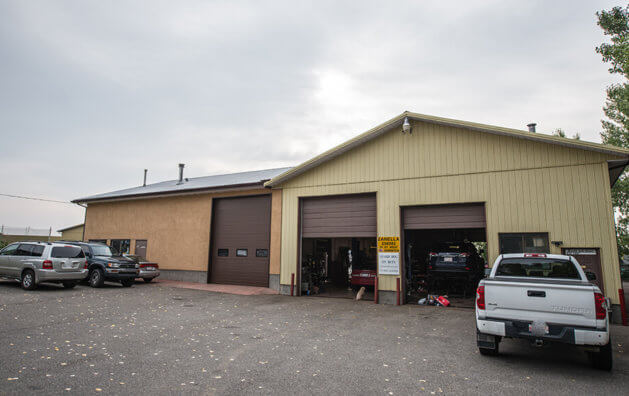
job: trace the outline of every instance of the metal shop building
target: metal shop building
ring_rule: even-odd
[[[289,295],[293,280],[295,293],[317,291],[311,283],[323,273],[306,272],[313,262],[324,263],[323,276],[347,289],[347,267],[343,262],[361,263],[377,272],[380,303],[395,303],[400,282],[401,303],[408,302],[409,281],[418,276],[432,243],[462,241],[473,244],[490,265],[501,252],[538,252],[571,254],[597,276],[597,282],[615,305],[619,304],[620,275],[610,189],[629,162],[629,150],[583,141],[493,126],[406,112],[294,168],[279,169],[165,182],[75,200],[86,205],[85,240],[103,240],[123,251],[140,252],[159,263],[165,277],[192,281],[269,286]],[[396,241],[398,252],[383,262],[378,253],[378,239]]]

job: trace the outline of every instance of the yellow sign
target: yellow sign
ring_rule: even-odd
[[[399,252],[400,248],[399,237],[378,237],[378,252]]]

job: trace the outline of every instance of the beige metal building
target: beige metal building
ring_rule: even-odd
[[[61,234],[61,239],[68,241],[79,241],[83,240],[84,224],[73,225],[56,231]]]
[[[614,304],[619,304],[618,290],[622,288],[614,226],[610,189],[629,161],[629,150],[582,141],[456,120],[406,112],[272,179],[264,185],[276,191],[282,189],[281,291],[287,293],[294,273],[297,290],[301,285],[301,267],[305,258],[306,240],[317,239],[333,243],[336,238],[371,238],[365,249],[374,249],[377,237],[400,237],[399,268],[379,268],[380,302],[394,303],[396,294],[396,278],[402,277],[412,256],[406,239],[412,238],[419,243],[424,239],[441,235],[485,243],[488,262],[492,263],[500,253],[517,250],[572,254],[599,276],[597,280]]]
[[[272,191],[263,187],[264,182],[289,169],[285,168],[194,178],[183,178],[183,165],[180,165],[180,179],[152,184],[78,199],[73,202],[87,205],[86,211],[84,240],[103,242],[115,247],[120,252],[140,255],[159,264],[162,278],[205,283],[209,282],[270,287],[275,289],[279,288],[279,244],[281,209],[281,190]]]

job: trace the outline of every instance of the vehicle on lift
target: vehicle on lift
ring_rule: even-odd
[[[0,251],[0,277],[19,280],[23,289],[28,290],[33,290],[42,282],[60,283],[66,288],[73,288],[88,275],[88,271],[85,256],[82,250],[78,247],[60,243],[38,242],[21,242],[8,245]]]
[[[144,282],[148,283],[150,282],[160,275],[159,266],[157,263],[148,261],[140,255],[123,254],[123,256],[132,260],[139,265],[139,273],[137,278],[140,278],[144,280]]]
[[[121,283],[123,287],[131,287],[134,283],[135,279],[139,274],[139,265],[129,258],[124,257],[111,247],[102,243],[73,241],[69,241],[64,243],[75,245],[81,247],[87,259],[89,273],[87,280],[90,286],[96,288],[102,287],[105,281],[117,282]]]
[[[449,288],[459,285],[464,291],[471,290],[476,286],[484,274],[484,260],[480,256],[472,243],[466,242],[447,242],[440,243],[433,247],[427,258],[427,280],[429,290],[434,290],[445,285]]]
[[[585,273],[575,258],[570,256],[535,253],[502,254],[496,259],[489,278],[481,280],[477,290],[476,309],[477,345],[482,355],[498,355],[501,338],[518,338],[530,340],[534,345],[539,346],[548,343],[561,343],[584,347],[587,352],[594,367],[610,371],[612,367],[612,351],[609,330],[609,317],[610,301],[604,297],[600,289],[589,281],[597,279],[592,272]]]

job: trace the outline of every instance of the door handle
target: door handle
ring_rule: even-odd
[[[545,291],[541,291],[529,290],[528,289],[527,294],[530,297],[546,297],[546,293]]]

